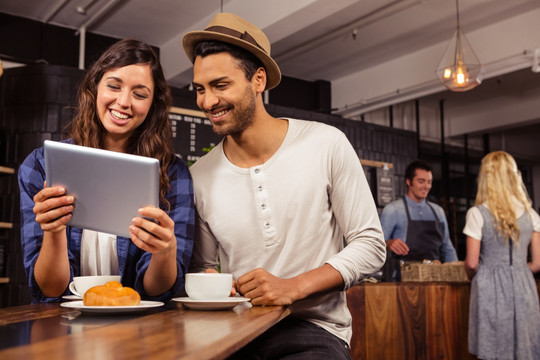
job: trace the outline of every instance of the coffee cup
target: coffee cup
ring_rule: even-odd
[[[185,289],[189,298],[196,300],[215,300],[227,298],[230,294],[232,287],[232,274],[228,273],[187,273],[185,281]]]
[[[86,291],[93,286],[102,285],[110,281],[116,281],[120,282],[121,277],[118,275],[105,275],[101,276],[82,276],[74,277],[72,282],[69,285],[69,290],[74,294],[83,297]]]

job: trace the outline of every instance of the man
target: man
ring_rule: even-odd
[[[193,177],[197,214],[196,243],[192,260],[192,271],[216,269],[234,274],[237,293],[250,299],[253,305],[292,305],[292,314],[245,347],[237,356],[255,359],[262,355],[278,358],[302,352],[309,359],[349,359],[348,345],[351,337],[351,317],[346,304],[345,290],[382,267],[386,255],[382,233],[373,199],[357,155],[343,133],[333,127],[315,122],[274,118],[266,112],[262,96],[263,92],[277,86],[281,78],[279,67],[270,56],[270,43],[262,31],[242,18],[228,13],[218,13],[205,30],[189,32],[184,36],[183,45],[189,59],[194,63],[193,85],[197,93],[197,104],[211,121],[215,132],[224,137],[223,141],[190,168]]]
[[[385,206],[381,215],[381,222],[386,242],[386,249],[390,250],[389,255],[399,259],[413,261],[434,260],[448,262],[458,260],[456,252],[450,240],[448,226],[445,214],[442,208],[436,204],[426,200],[432,185],[432,168],[428,163],[418,160],[408,165],[405,175],[406,184],[408,188],[406,196]]]

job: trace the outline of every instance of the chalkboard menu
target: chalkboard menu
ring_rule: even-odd
[[[395,193],[394,188],[394,173],[393,169],[388,168],[384,167],[376,167],[376,190],[377,196],[376,198],[378,206],[384,206],[388,204],[394,200]]]
[[[217,135],[213,132],[211,122],[206,117],[203,112],[187,109],[173,107],[169,116],[173,130],[174,146],[175,153],[182,158],[189,164],[191,164],[210,151],[212,147],[216,145],[221,141],[221,137]]]

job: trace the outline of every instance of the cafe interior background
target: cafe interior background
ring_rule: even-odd
[[[452,238],[460,259],[465,258],[465,240],[462,231],[466,209],[474,202],[476,177],[482,156],[489,151],[506,150],[516,158],[535,208],[540,208],[540,11],[540,2],[535,0],[332,0],[152,0],[1,0],[0,5],[0,58],[3,72],[0,83],[0,306],[12,306],[29,302],[19,243],[19,203],[16,170],[27,154],[47,139],[60,140],[63,127],[71,118],[77,84],[85,70],[107,46],[120,39],[130,37],[148,42],[159,52],[166,78],[173,90],[174,104],[171,113],[177,153],[189,162],[195,161],[219,141],[195,103],[195,94],[190,86],[191,66],[181,47],[181,36],[187,31],[204,28],[216,13],[222,11],[236,13],[261,27],[272,43],[272,54],[284,74],[281,85],[263,95],[268,109],[273,116],[286,116],[328,123],[343,130],[357,151],[380,211],[386,203],[402,195],[405,191],[404,172],[406,165],[417,157],[428,160],[434,166],[434,185],[429,198],[445,208]],[[456,84],[465,69],[472,83]]]

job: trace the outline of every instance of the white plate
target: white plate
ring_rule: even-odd
[[[69,301],[76,300],[82,300],[82,297],[78,295],[66,295],[61,297],[65,300],[71,300]]]
[[[163,302],[153,301],[141,301],[139,305],[131,306],[88,306],[84,305],[82,301],[73,301],[61,303],[62,308],[63,307],[76,309],[82,312],[90,313],[109,314],[128,313],[139,312],[144,311],[151,308],[163,306],[164,304]]]
[[[236,297],[230,297],[225,299],[219,300],[198,300],[192,299],[188,297],[178,297],[171,300],[179,302],[191,309],[198,310],[220,310],[231,309],[241,303],[250,301],[250,298]]]

